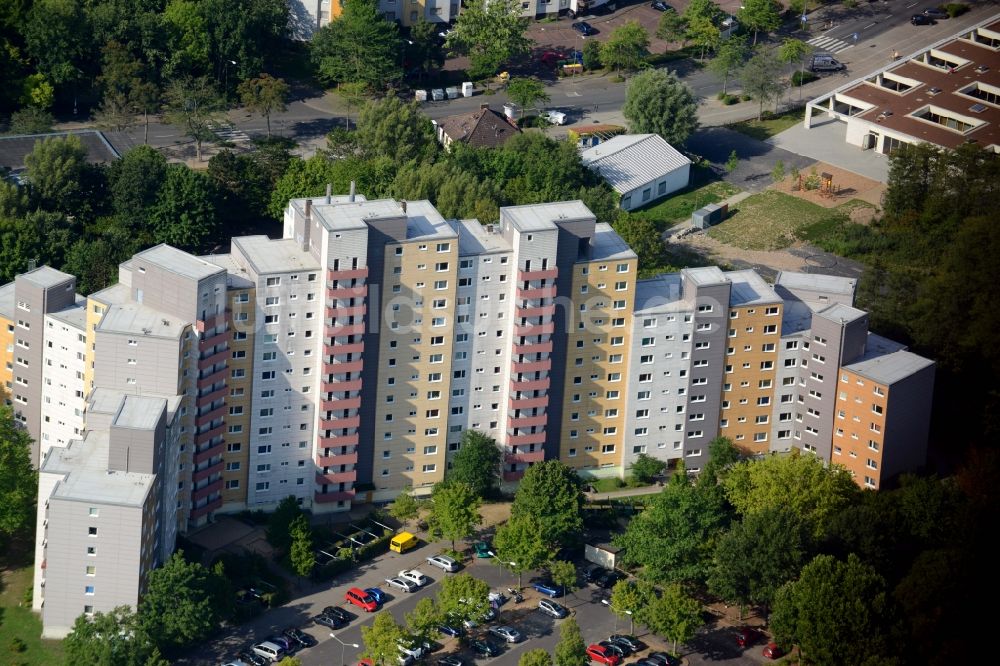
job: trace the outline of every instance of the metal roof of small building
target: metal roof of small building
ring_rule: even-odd
[[[52,138],[64,138],[70,135],[78,136],[87,153],[86,159],[90,163],[109,163],[121,156],[100,131],[92,130],[78,130],[43,134],[0,136],[0,167],[6,167],[14,171],[19,171],[25,168],[25,157],[33,151],[37,142]]]
[[[612,138],[584,151],[580,156],[583,164],[596,171],[620,194],[625,194],[665,175],[690,165],[691,161],[673,147],[657,134],[626,134]]]

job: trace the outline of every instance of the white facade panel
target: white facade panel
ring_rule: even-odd
[[[51,315],[45,315],[45,345],[43,351],[42,379],[44,387],[40,449],[42,458],[51,446],[66,446],[71,439],[80,437],[84,427],[85,401],[84,379],[86,342],[84,329],[76,326]]]

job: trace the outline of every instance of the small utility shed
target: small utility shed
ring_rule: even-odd
[[[626,134],[615,137],[583,151],[581,158],[584,164],[601,175],[620,195],[620,207],[626,211],[638,208],[687,186],[689,182],[691,161],[656,134]]]

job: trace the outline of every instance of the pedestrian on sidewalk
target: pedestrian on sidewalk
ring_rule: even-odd
[[[898,50],[894,50],[892,54],[892,61],[896,61],[898,60],[900,56],[899,55]]]

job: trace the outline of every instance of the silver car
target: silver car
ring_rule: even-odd
[[[565,607],[554,601],[549,599],[540,599],[538,606],[540,611],[554,618],[559,619],[565,618],[568,614],[568,611]]]
[[[509,643],[516,643],[523,639],[520,632],[512,627],[503,625],[501,626],[493,626],[489,628],[488,632]]]
[[[449,573],[457,571],[458,567],[458,563],[452,558],[442,555],[435,555],[435,556],[426,557],[428,564],[440,568],[444,571]]]
[[[395,577],[385,579],[386,584],[392,587],[403,591],[409,593],[413,592],[419,589],[419,585],[404,579]]]

